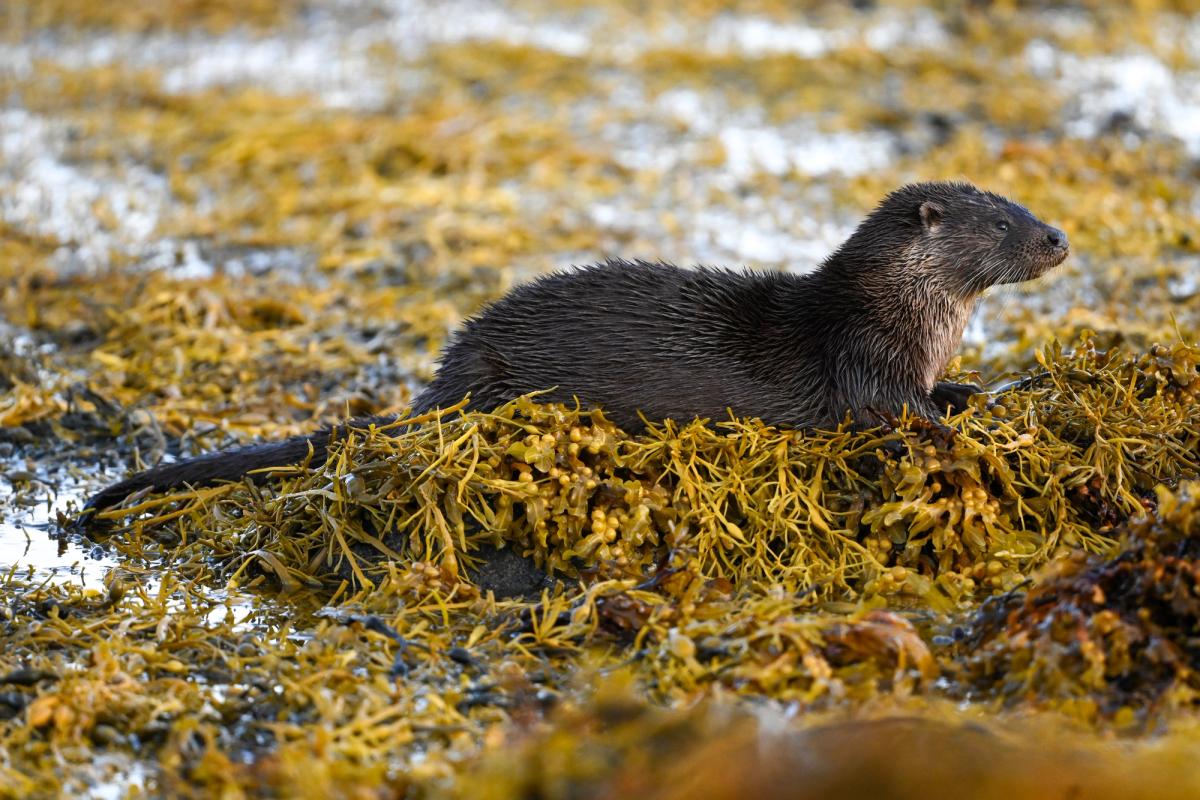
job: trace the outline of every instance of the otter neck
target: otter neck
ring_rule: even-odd
[[[882,331],[892,345],[909,354],[913,378],[922,390],[929,391],[959,347],[964,329],[974,308],[975,298],[965,300],[946,291],[935,282],[918,280],[917,276],[905,276],[892,284],[893,290],[877,299],[870,307],[873,318],[880,323]]]
[[[859,353],[868,362],[866,366],[919,393],[928,393],[959,346],[963,332],[975,305],[976,296],[963,297],[938,276],[942,267],[914,247],[899,257],[894,253],[871,264],[856,264],[852,269],[837,263],[827,264],[821,271],[849,284],[849,288],[863,300],[858,319],[868,324],[855,324],[856,333],[864,338]]]

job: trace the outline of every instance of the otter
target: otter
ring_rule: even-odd
[[[810,274],[681,268],[665,263],[615,260],[545,276],[518,287],[463,325],[444,350],[434,381],[413,401],[413,414],[453,406],[469,395],[467,409],[490,409],[534,391],[546,402],[578,402],[602,410],[625,431],[638,432],[646,421],[756,417],[769,424],[800,429],[836,425],[849,413],[859,424],[874,424],[906,410],[936,421],[948,407],[958,408],[977,387],[936,381],[956,349],[977,297],[990,286],[1036,279],[1067,258],[1068,237],[1011,200],[958,181],[910,184],[888,194],[837,250]],[[393,417],[356,419],[306,436],[213,453],[144,471],[98,492],[85,507],[92,510],[111,506],[134,492],[241,479],[249,472],[301,462],[322,463],[331,441],[356,428],[395,421]]]

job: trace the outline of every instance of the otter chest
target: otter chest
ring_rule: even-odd
[[[962,335],[973,308],[973,304],[954,304],[930,308],[930,313],[933,318],[921,328],[921,350],[925,357],[918,367],[918,377],[923,387],[932,388],[948,362],[957,351]]]

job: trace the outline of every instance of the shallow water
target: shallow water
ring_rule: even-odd
[[[11,574],[20,576],[31,582],[42,579],[63,583],[69,582],[92,588],[102,587],[105,573],[119,563],[101,547],[82,540],[76,535],[61,532],[57,522],[60,514],[67,515],[81,505],[94,481],[68,478],[59,473],[53,478],[53,485],[37,481],[32,488],[29,481],[23,480],[14,486],[11,476],[18,471],[24,476],[28,474],[19,462],[10,460],[6,463],[0,462],[0,472],[6,479],[4,515],[0,522],[0,565]]]

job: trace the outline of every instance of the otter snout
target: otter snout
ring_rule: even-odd
[[[1066,234],[1059,229],[1047,226],[1046,241],[1053,248],[1063,251],[1064,256],[1069,250],[1069,243]]]
[[[1046,226],[1045,245],[1048,250],[1049,265],[1043,270],[1051,268],[1063,262],[1069,253],[1069,243],[1066,234],[1057,228]]]
[[[1033,219],[1028,225],[1006,238],[1004,249],[1005,260],[998,272],[984,273],[984,287],[997,284],[1017,283],[1038,278],[1064,261],[1069,253],[1068,237],[1062,230]]]

